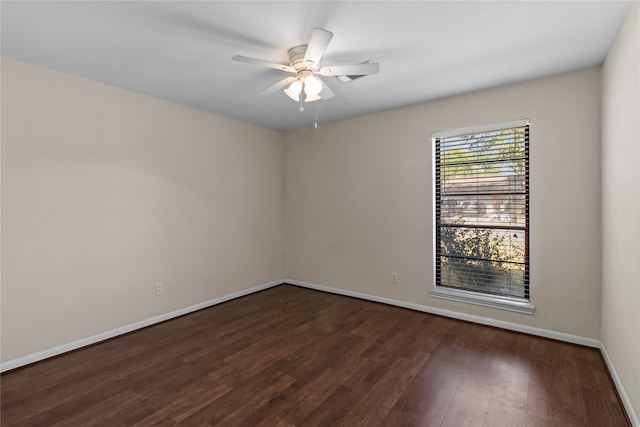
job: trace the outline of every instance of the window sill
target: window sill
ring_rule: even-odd
[[[536,307],[529,302],[521,300],[478,293],[461,290],[440,287],[430,290],[431,297],[467,303],[505,310],[532,315]]]

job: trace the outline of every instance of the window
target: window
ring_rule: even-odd
[[[533,307],[530,303],[529,269],[529,128],[528,120],[433,133],[435,168],[435,285],[432,296],[491,306],[520,312],[533,313]]]

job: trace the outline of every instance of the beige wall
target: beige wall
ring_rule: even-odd
[[[636,414],[640,415],[640,3],[632,2],[623,24],[604,64],[603,72],[602,157],[602,194],[603,200],[602,215],[603,219],[602,232],[603,255],[602,260],[602,340],[633,406]]]
[[[283,135],[279,132],[2,57],[2,304],[1,308],[2,362],[272,281],[282,279],[284,272],[283,226],[284,222]],[[164,282],[165,295],[155,297],[154,283]]]
[[[321,125],[318,129],[302,129],[286,134],[286,278],[536,327],[599,339],[600,319],[600,67]],[[431,298],[429,292],[433,285],[433,231],[431,132],[514,120],[528,117],[531,122],[530,154],[531,158],[531,297],[537,309],[534,316]],[[391,272],[399,272],[399,284],[391,284]]]

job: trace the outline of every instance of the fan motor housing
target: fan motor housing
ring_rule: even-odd
[[[307,49],[308,45],[299,45],[301,46],[296,46],[288,50],[288,55],[291,66],[298,72],[306,70],[313,71],[318,71],[318,64],[311,62],[305,62],[304,59]]]

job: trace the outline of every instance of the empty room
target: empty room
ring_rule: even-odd
[[[640,1],[7,1],[0,2],[1,35],[0,116],[0,425],[5,426],[481,426],[640,426]]]

